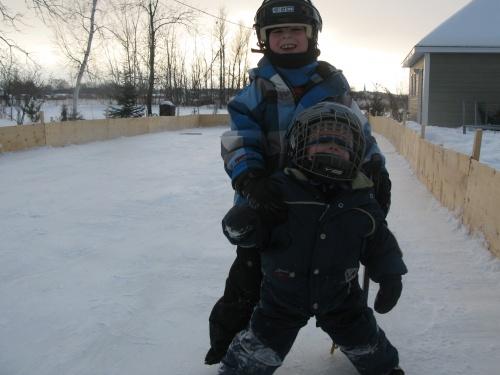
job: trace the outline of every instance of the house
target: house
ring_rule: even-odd
[[[403,62],[403,67],[409,68],[409,119],[425,125],[447,126],[452,127],[473,124],[489,123],[500,120],[500,0],[473,0],[468,4],[441,24],[414,46]]]

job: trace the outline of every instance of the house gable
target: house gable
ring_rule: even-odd
[[[410,67],[426,53],[500,53],[500,12],[500,0],[473,0],[438,26],[419,42],[415,46],[405,59],[403,63],[403,67]]]

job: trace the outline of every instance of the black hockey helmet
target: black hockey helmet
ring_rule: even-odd
[[[311,40],[313,45],[316,46],[318,33],[322,28],[322,20],[318,11],[310,0],[264,0],[262,4],[256,13],[254,27],[256,31],[259,46],[263,51],[266,47],[268,35],[268,31],[273,28],[282,27],[305,26],[307,37]]]
[[[338,181],[349,181],[355,178],[363,160],[365,145],[365,140],[360,120],[357,115],[353,113],[351,109],[341,104],[333,102],[321,102],[302,111],[296,118],[288,134],[288,157],[291,164],[317,180],[329,182]],[[335,152],[319,145],[330,145],[334,144]]]

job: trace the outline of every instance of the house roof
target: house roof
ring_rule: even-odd
[[[442,23],[426,36],[412,49],[403,62],[403,67],[410,67],[419,60],[427,52],[450,53],[500,53],[500,9],[500,0],[473,0]]]

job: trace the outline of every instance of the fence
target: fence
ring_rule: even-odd
[[[95,141],[102,141],[125,136],[129,136],[173,130],[223,125],[228,123],[228,115],[221,114],[219,115],[196,115],[164,117],[152,117],[121,119],[111,119],[80,121],[14,126],[8,127],[0,127],[0,153],[23,150],[35,147],[48,146],[62,146],[70,144],[80,144]]]
[[[371,121],[374,131],[384,136],[395,146],[396,150],[406,158],[417,176],[427,187],[432,194],[446,207],[456,214],[471,231],[477,231],[483,234],[491,251],[500,258],[500,173],[467,155],[435,145],[425,140],[417,133],[392,119],[383,117],[372,117]]]

